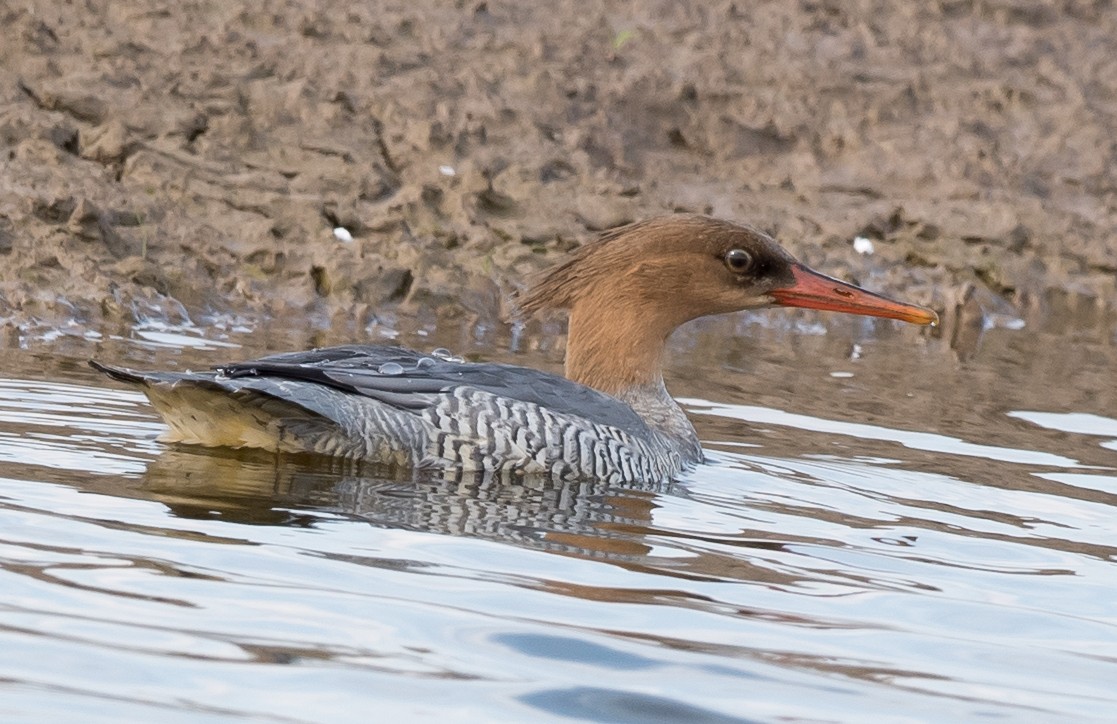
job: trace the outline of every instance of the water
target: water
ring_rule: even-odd
[[[1113,329],[1057,323],[989,332],[969,350],[889,324],[840,318],[825,330],[809,317],[752,317],[706,322],[675,340],[668,378],[694,418],[711,459],[676,484],[644,489],[575,485],[409,484],[348,474],[320,461],[166,448],[153,440],[161,427],[143,399],[85,371],[83,357],[178,368],[253,354],[248,337],[226,336],[182,349],[173,330],[129,340],[64,340],[0,354],[0,717],[5,721],[255,721],[300,722],[436,719],[443,721],[818,721],[1111,720],[1117,716],[1117,426]],[[468,329],[402,331],[399,342],[554,368],[561,351],[527,344],[519,350]]]

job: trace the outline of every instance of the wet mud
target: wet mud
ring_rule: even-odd
[[[1117,9],[1107,2],[854,2],[579,3],[405,2],[117,3],[0,2],[0,345],[16,344],[37,327],[103,332],[148,319],[284,324],[362,329],[413,314],[498,320],[523,279],[603,229],[683,209],[750,222],[774,234],[803,260],[834,274],[935,307],[960,322],[953,333],[1056,304],[1103,312],[1113,302],[1117,267]]]

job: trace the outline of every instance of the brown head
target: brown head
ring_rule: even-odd
[[[753,228],[703,216],[679,215],[648,220],[614,230],[576,251],[566,262],[550,270],[520,301],[526,315],[553,309],[569,309],[570,317],[566,370],[568,378],[615,395],[629,388],[659,383],[662,351],[668,335],[681,324],[701,316],[774,306],[803,307],[891,318],[919,324],[937,323],[937,315],[928,309],[890,300],[812,271],[795,260],[770,237]]]

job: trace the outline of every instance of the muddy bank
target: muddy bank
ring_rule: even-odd
[[[252,324],[260,318],[326,328],[343,322],[357,331],[393,315],[463,315],[491,321],[518,280],[604,228],[674,210],[698,211],[751,222],[773,233],[809,264],[950,312],[963,299],[969,314],[1026,314],[1059,298],[1094,310],[1112,302],[1117,268],[1117,12],[1105,3],[980,2],[904,3],[717,3],[697,9],[678,3],[555,3],[507,6],[479,1],[460,3],[259,3],[249,9],[203,4],[9,2],[0,9],[0,344],[20,344],[41,327],[102,332],[151,318]],[[853,250],[856,235],[875,242],[871,256]]]

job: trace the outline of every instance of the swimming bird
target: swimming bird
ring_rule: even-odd
[[[896,319],[917,324],[937,323],[934,310],[895,301],[808,269],[764,233],[752,227],[699,215],[673,215],[620,227],[579,248],[519,298],[524,315],[567,309],[569,320],[564,377],[524,367],[491,363],[470,363],[443,353],[427,354],[392,346],[350,345],[279,354],[199,372],[145,372],[90,362],[98,370],[141,389],[168,425],[163,441],[209,446],[250,447],[280,452],[309,452],[412,469],[435,469],[545,475],[560,479],[598,479],[613,482],[666,482],[703,458],[694,426],[663,385],[662,360],[667,339],[678,326],[697,317],[774,306],[801,307]]]

